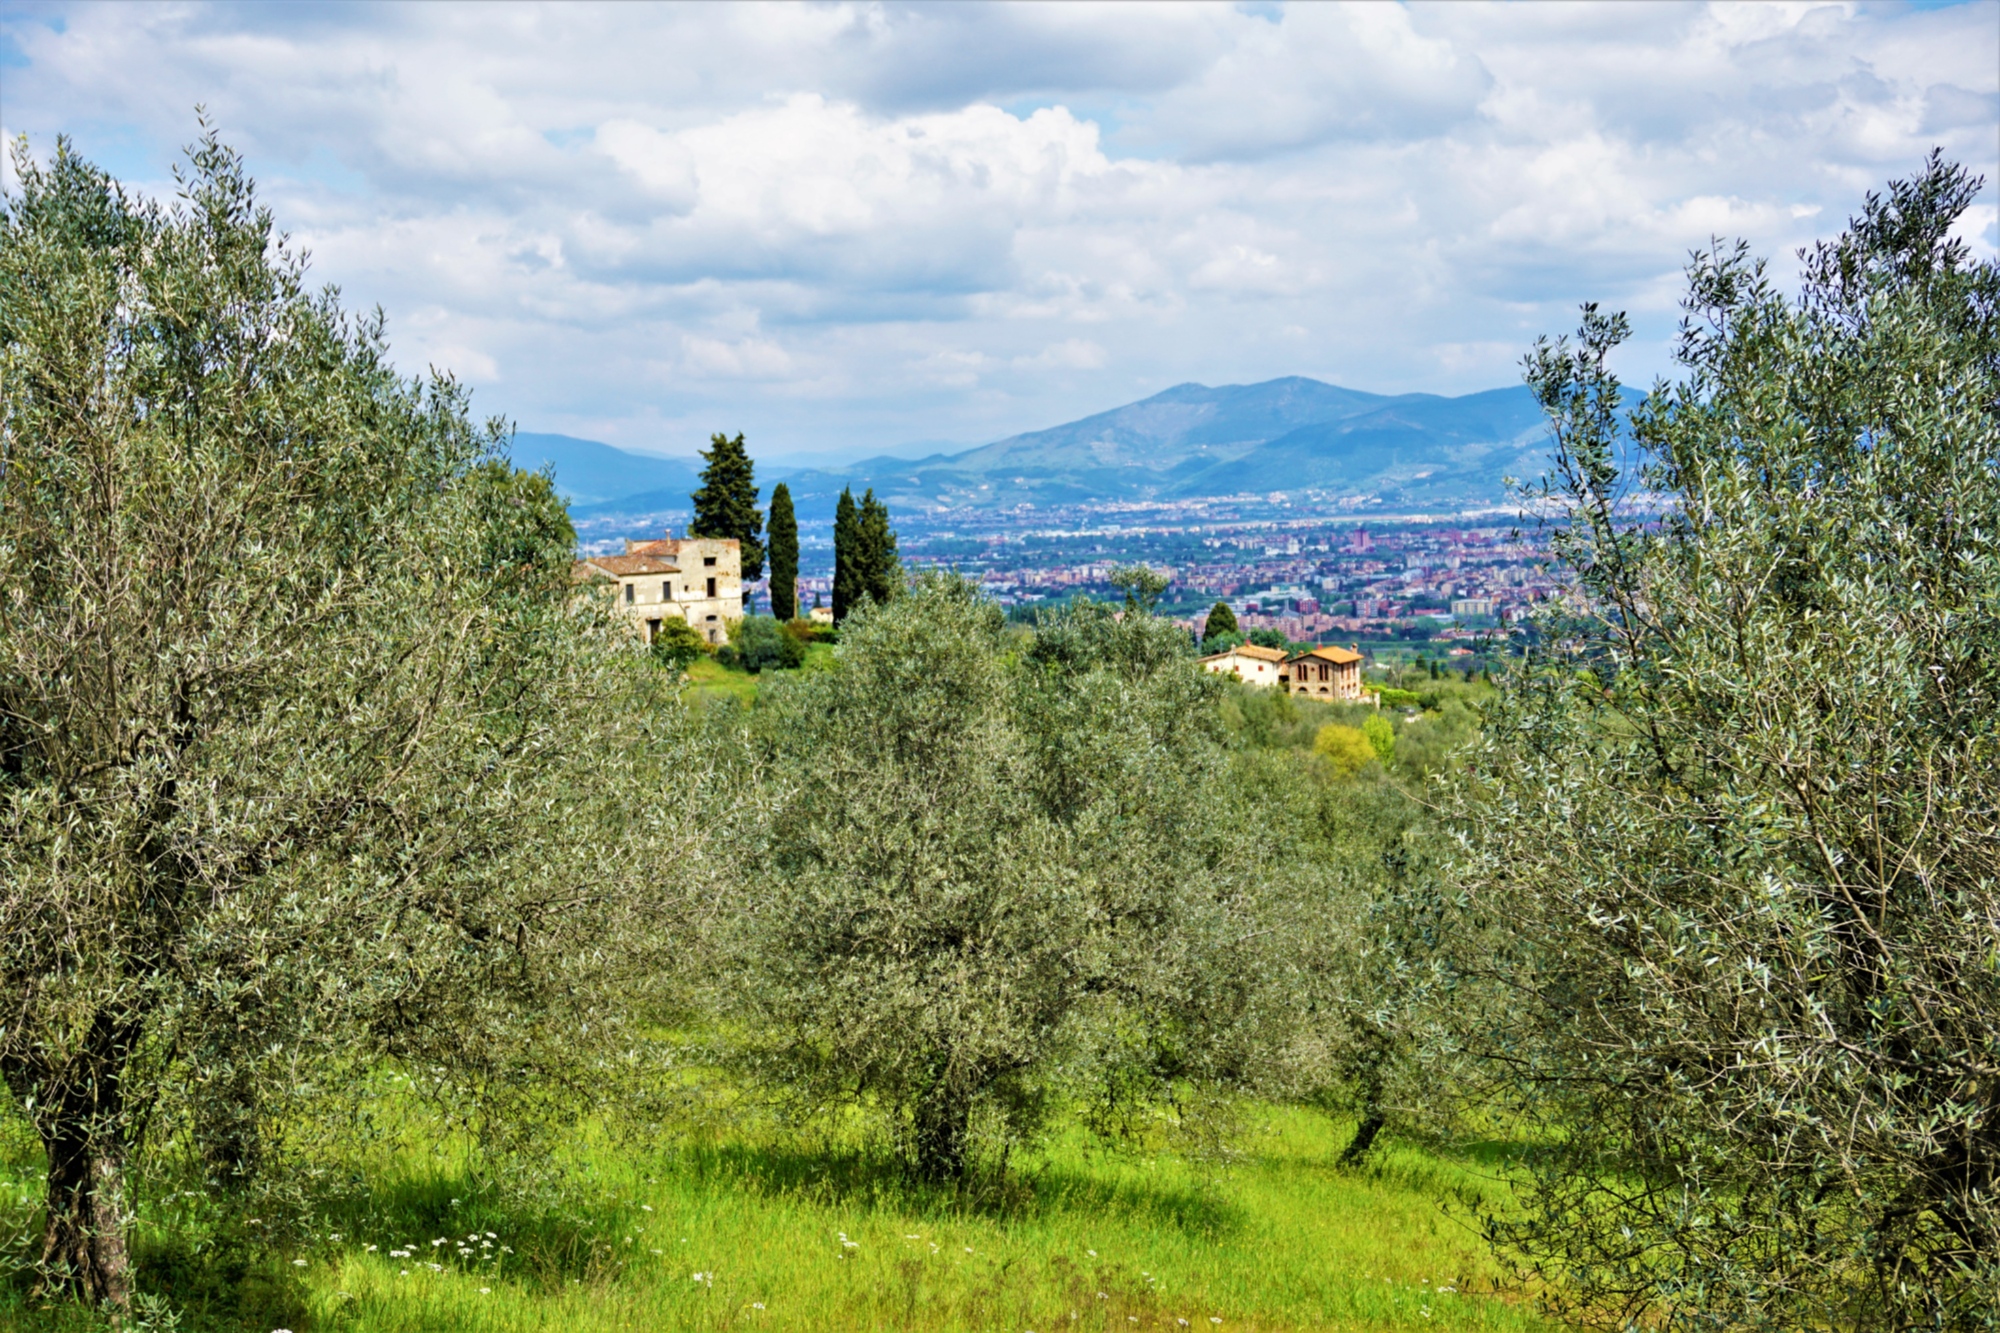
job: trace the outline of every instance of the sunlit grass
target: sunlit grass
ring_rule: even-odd
[[[262,1256],[241,1274],[244,1301],[184,1301],[182,1328],[329,1330],[905,1329],[910,1330],[1454,1329],[1526,1330],[1546,1327],[1520,1298],[1494,1294],[1497,1270],[1475,1239],[1440,1210],[1445,1190],[1482,1185],[1469,1169],[1410,1148],[1392,1148],[1368,1171],[1343,1171],[1332,1165],[1347,1129],[1302,1111],[1270,1111],[1244,1158],[1225,1169],[1167,1154],[1108,1154],[1074,1139],[1018,1165],[1007,1186],[968,1197],[916,1186],[877,1154],[740,1141],[582,1154],[583,1194],[540,1212],[502,1206],[456,1171],[411,1155],[329,1219],[315,1240]],[[16,1235],[32,1208],[31,1164],[16,1152],[6,1188]],[[192,1278],[162,1255],[147,1259],[147,1277]],[[16,1303],[13,1317],[49,1320]]]
[[[698,700],[726,698],[748,705],[755,704],[762,676],[722,665],[713,658],[704,656],[696,659],[686,670],[692,694]],[[832,663],[834,647],[831,643],[815,642],[807,645],[804,670],[824,669]],[[789,672],[770,672],[765,674],[785,675]]]
[[[747,705],[755,702],[758,685],[758,677],[747,672],[723,666],[712,657],[702,656],[691,662],[686,669],[692,691],[697,698],[723,697],[736,699]]]

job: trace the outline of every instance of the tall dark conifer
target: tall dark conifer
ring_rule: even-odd
[[[701,453],[706,465],[701,475],[702,486],[691,496],[695,513],[688,534],[693,537],[733,538],[739,542],[746,611],[752,599],[748,584],[763,574],[765,550],[761,539],[763,526],[757,507],[758,488],[754,484],[754,466],[746,451],[744,437],[740,432],[732,439],[720,433],[711,436],[711,448]]]
[[[879,604],[887,603],[903,590],[903,574],[894,530],[890,526],[887,505],[875,497],[871,488],[863,495],[858,516],[860,567],[860,589]]]
[[[798,613],[796,590],[798,567],[798,535],[795,511],[787,485],[781,482],[773,488],[768,515],[769,552],[771,573],[769,597],[772,615],[780,621],[794,620]]]
[[[833,613],[836,624],[842,622],[859,598],[862,590],[857,581],[861,539],[859,512],[850,489],[846,488],[837,503],[834,525],[834,570],[832,596]]]

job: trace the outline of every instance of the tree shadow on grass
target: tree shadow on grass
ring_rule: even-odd
[[[1161,1185],[1105,1178],[1057,1164],[1042,1163],[1006,1171],[981,1171],[958,1185],[928,1183],[914,1177],[900,1158],[864,1150],[813,1151],[776,1145],[717,1144],[683,1147],[674,1154],[668,1168],[703,1186],[750,1191],[768,1197],[800,1198],[817,1203],[852,1205],[922,1217],[974,1217],[999,1220],[1047,1219],[1066,1214],[1116,1215],[1211,1239],[1227,1234],[1243,1225],[1241,1210],[1209,1190],[1194,1186]]]
[[[957,1187],[917,1181],[898,1158],[869,1150],[818,1150],[772,1145],[719,1144],[678,1147],[642,1164],[654,1179],[669,1177],[682,1190],[843,1207],[920,1218],[1043,1219],[1070,1214],[1115,1215],[1213,1240],[1245,1224],[1240,1210],[1203,1189],[1106,1180],[1058,1166],[978,1176]],[[403,1250],[417,1263],[488,1274],[544,1290],[614,1280],[633,1254],[623,1238],[655,1220],[641,1212],[643,1202],[661,1202],[661,1192],[628,1182],[591,1191],[573,1186],[544,1203],[522,1199],[462,1171],[380,1179],[365,1191],[327,1202],[328,1229],[342,1234],[347,1249],[374,1244],[376,1256]]]
[[[620,1247],[638,1203],[609,1190],[587,1200],[580,1188],[557,1192],[544,1199],[523,1198],[469,1172],[450,1172],[398,1175],[375,1182],[369,1189],[329,1201],[327,1217],[350,1251],[357,1247],[381,1261],[415,1269],[429,1267],[515,1281],[544,1292],[577,1281],[592,1284],[615,1278],[628,1256]]]

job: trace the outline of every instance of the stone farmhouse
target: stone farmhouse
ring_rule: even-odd
[[[1283,650],[1243,643],[1222,652],[1200,658],[1199,662],[1204,669],[1212,672],[1232,674],[1248,685],[1273,686],[1281,683],[1286,654]]]
[[[592,557],[575,562],[572,577],[579,583],[602,590],[650,645],[667,616],[682,618],[713,645],[727,640],[726,622],[743,614],[740,548],[737,539],[667,538],[649,541],[626,541],[624,555]]]
[[[1293,656],[1286,661],[1281,681],[1293,695],[1334,700],[1359,702],[1363,699],[1360,666],[1364,656],[1350,649],[1327,645],[1314,648]]]

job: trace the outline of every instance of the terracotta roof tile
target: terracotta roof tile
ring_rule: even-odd
[[[670,574],[680,572],[678,566],[652,555],[642,554],[628,554],[619,556],[597,556],[578,562],[579,566],[594,568],[615,577],[624,577],[647,574]]]
[[[1290,660],[1298,661],[1308,658],[1317,658],[1339,665],[1357,663],[1363,660],[1363,654],[1333,645],[1323,645],[1301,653]]]
[[[1284,661],[1286,656],[1283,650],[1273,649],[1246,643],[1224,651],[1201,658],[1203,662],[1214,661],[1233,656],[1245,657],[1255,660],[1275,663]]]

